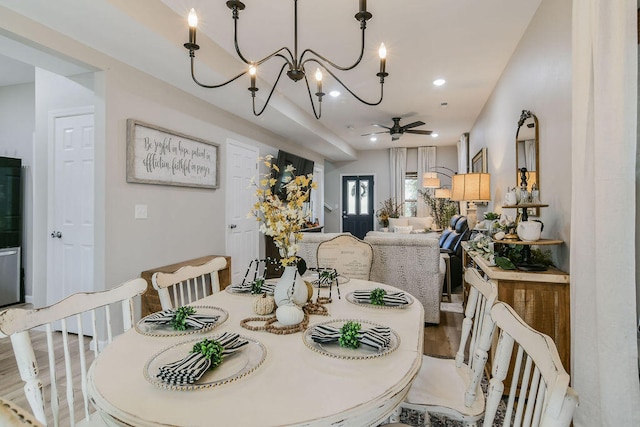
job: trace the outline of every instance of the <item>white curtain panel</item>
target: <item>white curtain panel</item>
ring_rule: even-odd
[[[422,189],[422,181],[423,173],[427,172],[436,166],[436,147],[418,147],[418,165],[417,169],[418,187]],[[424,203],[424,199],[419,195],[417,203],[417,216],[420,217],[428,216],[430,213],[430,208]]]
[[[635,180],[637,101],[637,77],[636,0],[573,0],[572,169],[571,260],[571,290],[572,384],[579,394],[580,404],[573,419],[576,426],[640,426],[640,390],[637,361],[635,289]]]
[[[406,165],[407,149],[404,147],[399,147],[395,148],[390,148],[390,197],[394,199],[396,203],[404,203],[404,180],[406,172]]]
[[[528,171],[535,171],[536,159],[536,140],[525,140],[525,152],[526,166]]]
[[[457,144],[458,160],[458,173],[462,174],[466,174],[468,171],[468,161],[469,163],[468,156],[468,134],[462,134]]]

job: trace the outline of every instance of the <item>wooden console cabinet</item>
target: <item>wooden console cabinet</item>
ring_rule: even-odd
[[[551,337],[556,344],[560,358],[565,369],[570,373],[570,275],[554,268],[541,272],[529,272],[514,270],[503,270],[498,267],[490,266],[486,260],[478,256],[473,256],[468,253],[468,244],[464,243],[463,248],[463,268],[477,268],[498,285],[498,300],[506,303],[513,307],[520,317],[533,328]]]
[[[148,270],[141,273],[141,277],[146,280],[148,285],[146,292],[141,296],[142,315],[143,317],[151,313],[156,312],[161,310],[161,306],[157,291],[153,288],[151,279],[154,272],[159,272],[168,273],[173,272],[186,265],[200,265],[206,263],[214,258],[222,256],[226,258],[227,262],[227,267],[218,272],[221,290],[231,283],[231,257],[220,255],[211,255],[185,261]]]

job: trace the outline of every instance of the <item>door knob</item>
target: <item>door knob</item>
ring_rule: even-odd
[[[230,227],[230,229],[234,229],[238,227],[237,226],[236,224],[231,224]]]
[[[59,231],[54,231],[51,233],[51,237],[54,238],[60,238],[62,237],[62,233]]]

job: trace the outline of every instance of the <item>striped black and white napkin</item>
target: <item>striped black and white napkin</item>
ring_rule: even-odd
[[[405,293],[401,291],[395,292],[387,292],[383,297],[383,304],[386,306],[398,306],[405,305],[410,303],[409,297]],[[353,297],[357,302],[367,304],[371,304],[371,290],[355,290],[353,293]]]
[[[185,319],[185,324],[188,328],[195,329],[202,329],[210,326],[216,323],[220,316],[218,315],[214,315],[200,314],[196,312],[196,313],[188,315]],[[170,324],[175,316],[176,310],[172,309],[167,309],[150,315],[144,318],[143,322],[151,324]]]
[[[363,330],[361,329],[358,333],[358,341],[362,344],[374,348],[378,351],[384,350],[390,347],[391,339],[391,331],[389,327],[378,326]],[[316,325],[311,332],[311,337],[314,342],[325,343],[337,343],[341,335],[340,328],[326,325]]]
[[[171,363],[161,366],[157,375],[160,380],[171,385],[190,385],[197,382],[211,366],[211,360],[206,358],[202,353],[189,353],[186,357]],[[216,339],[224,349],[222,353],[222,356],[231,354],[239,350],[244,346],[248,344],[247,340],[242,338],[236,333],[226,332]]]
[[[228,286],[231,292],[238,293],[250,293],[252,289],[252,282],[246,282],[244,283],[236,284],[232,284]],[[275,283],[271,282],[264,282],[261,287],[261,293],[265,293],[272,295],[275,287]]]

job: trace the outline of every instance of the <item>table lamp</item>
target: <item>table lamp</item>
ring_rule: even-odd
[[[486,173],[471,173],[455,175],[452,180],[452,191],[451,200],[458,201],[465,201],[469,202],[467,209],[467,220],[469,228],[474,228],[477,222],[477,209],[474,202],[479,201],[491,201],[490,180],[490,174]]]

